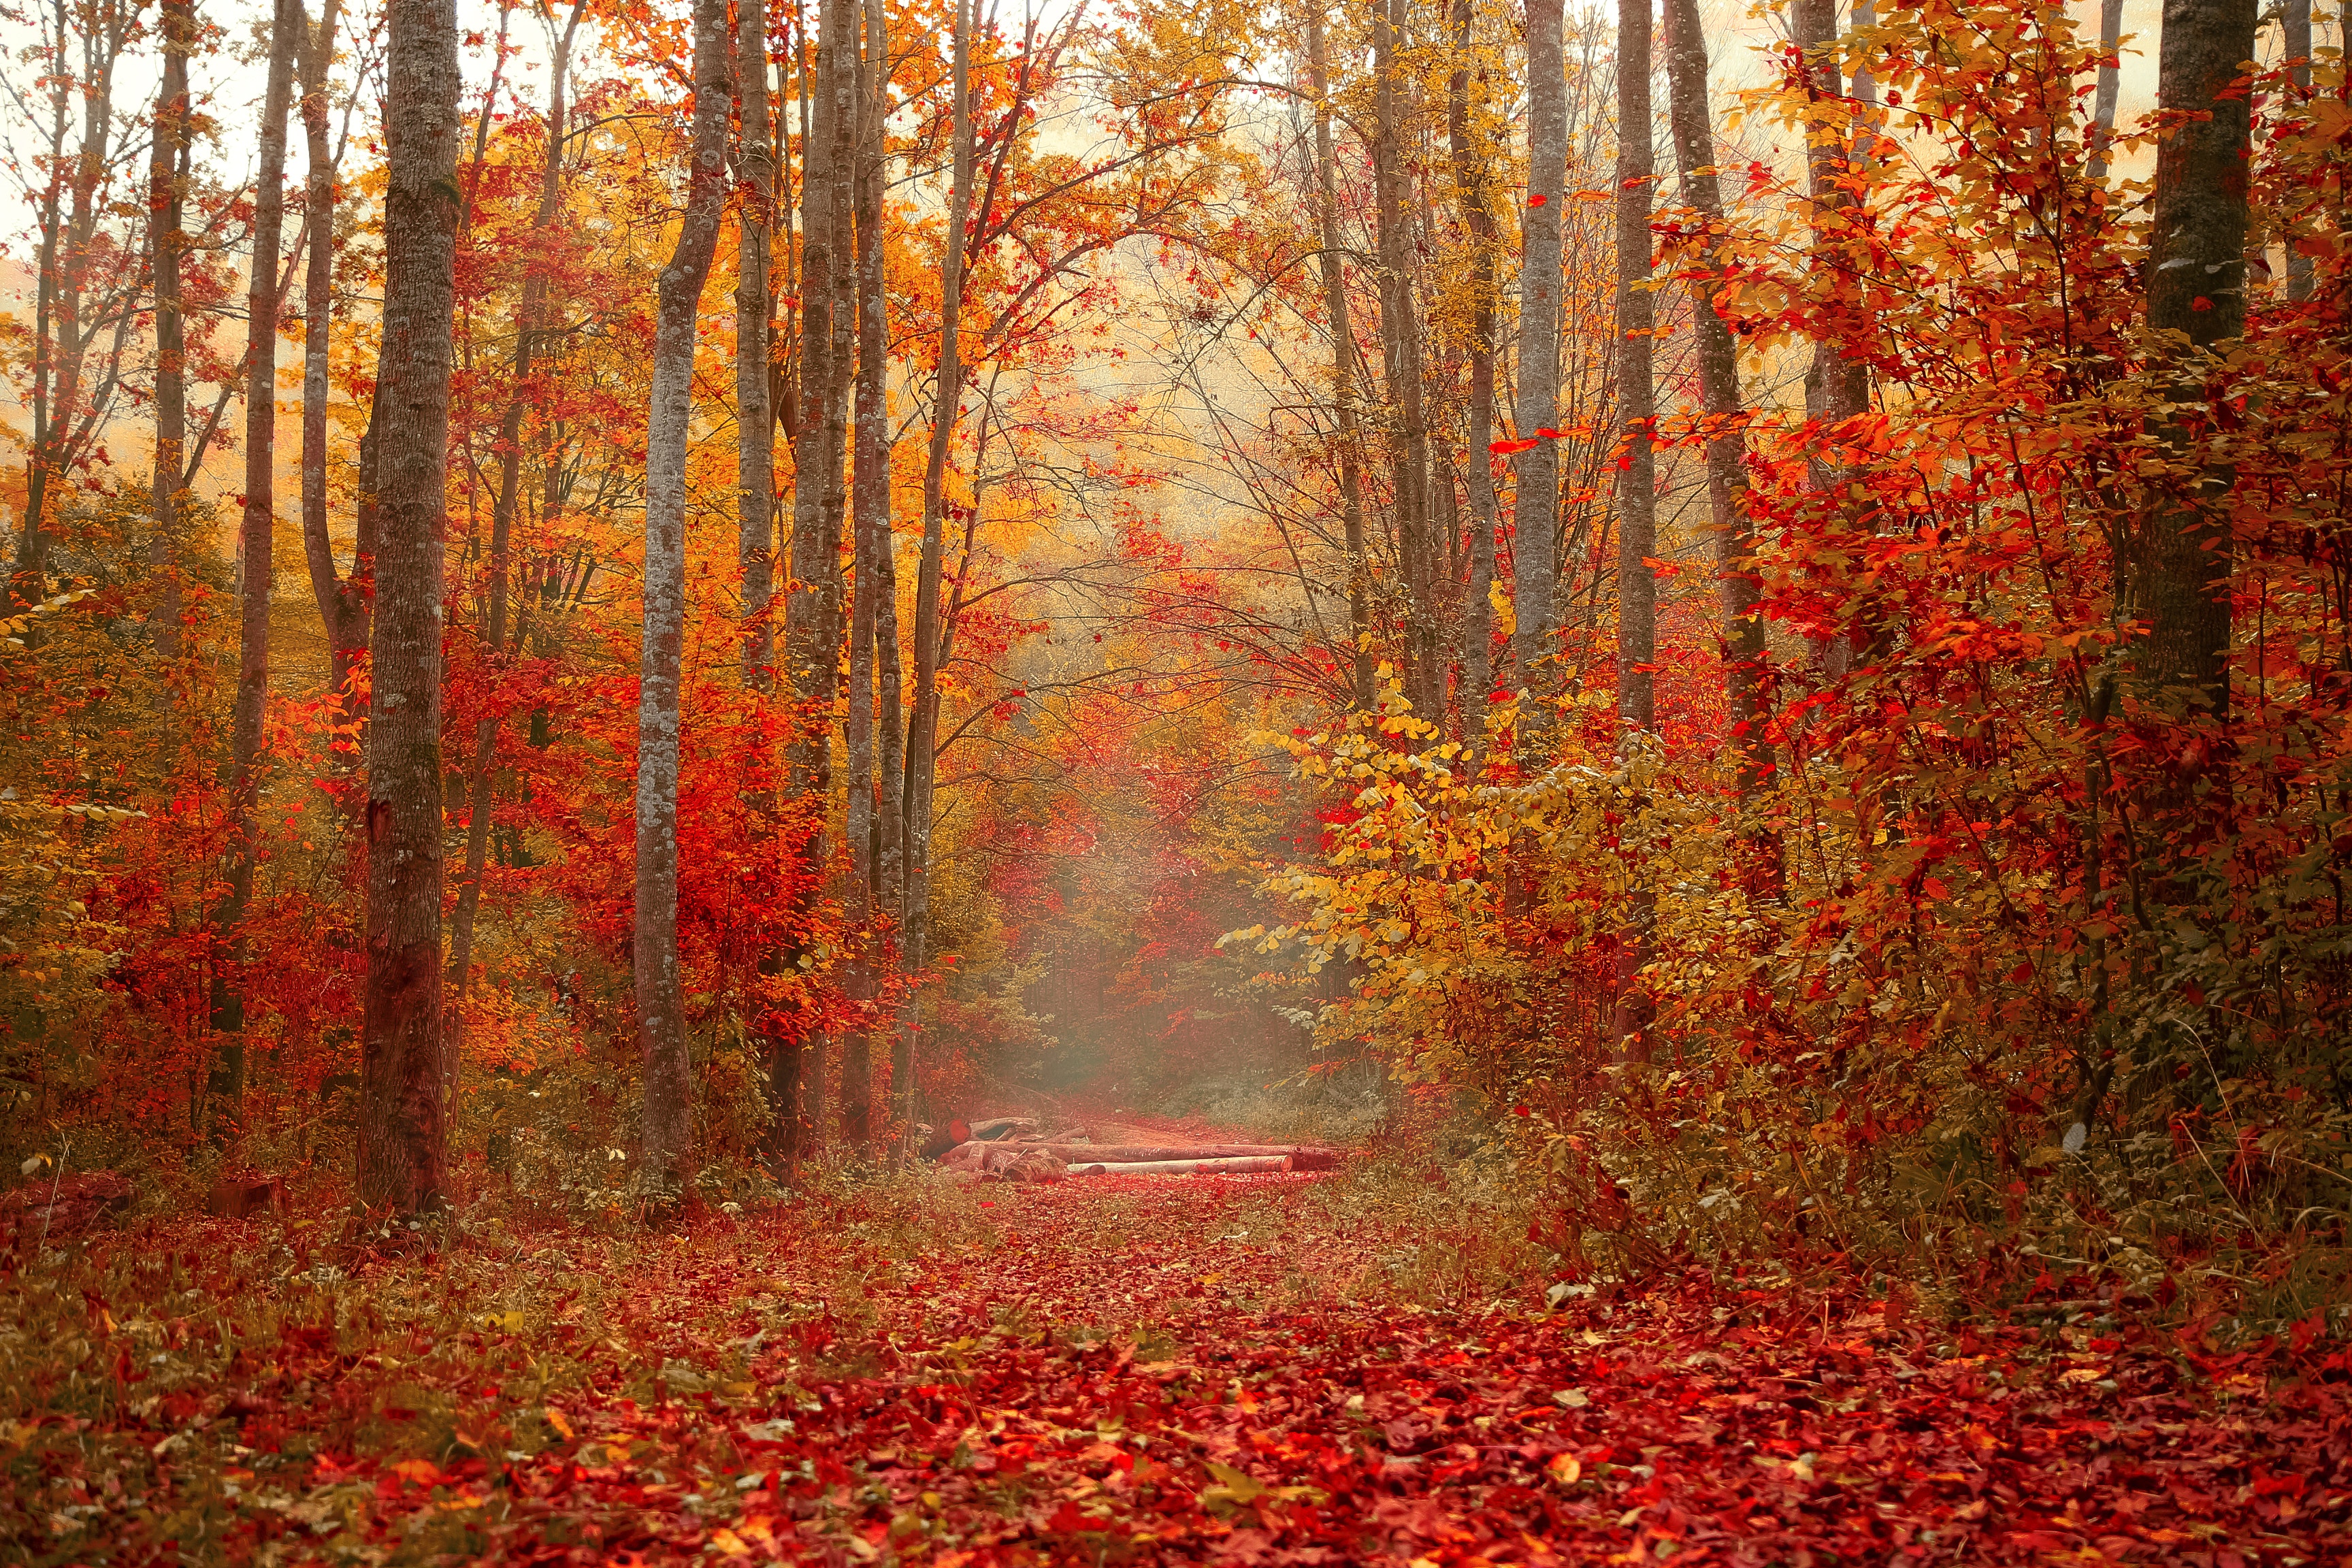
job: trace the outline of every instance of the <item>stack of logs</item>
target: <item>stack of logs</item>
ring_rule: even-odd
[[[1094,1144],[1083,1128],[1075,1127],[1040,1136],[1036,1121],[1024,1118],[999,1118],[973,1123],[950,1122],[935,1155],[940,1164],[973,1179],[1055,1183],[1069,1175],[1139,1174],[1163,1175],[1265,1173],[1336,1169],[1340,1156],[1333,1150],[1303,1146],[1248,1144],[1180,1145]]]

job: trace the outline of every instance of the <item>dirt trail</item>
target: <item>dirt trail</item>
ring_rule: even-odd
[[[115,1561],[165,1561],[153,1500],[198,1450],[225,1456],[199,1555],[258,1560],[905,1563],[2230,1563],[2344,1561],[2352,1496],[2341,1369],[2296,1379],[2248,1357],[2189,1363],[2152,1341],[2016,1330],[1950,1343],[1854,1296],[1723,1288],[1695,1276],[1629,1302],[1423,1310],[1373,1293],[1416,1240],[1343,1183],[1279,1177],[1102,1178],[1052,1186],[943,1190],[895,1207],[866,1200],[649,1243],[642,1235],[532,1237],[539,1292],[506,1320],[430,1270],[409,1281],[468,1326],[432,1346],[415,1330],[371,1352],[291,1321],[274,1347],[247,1342],[225,1375],[122,1427],[13,1438],[17,1485],[39,1453],[88,1466],[95,1450],[165,1472],[133,1483],[152,1502],[84,1516]],[[60,1531],[43,1561],[91,1561],[91,1534]]]

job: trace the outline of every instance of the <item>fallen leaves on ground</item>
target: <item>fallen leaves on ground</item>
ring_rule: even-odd
[[[1295,1563],[2019,1562],[2242,1563],[2341,1561],[2352,1532],[2344,1359],[2207,1354],[2083,1310],[2039,1325],[1954,1333],[1884,1312],[1862,1289],[1687,1274],[1626,1300],[1420,1306],[1378,1289],[1407,1237],[1323,1199],[1315,1177],[1113,1178],[1034,1190],[922,1194],[915,1209],[802,1205],[761,1221],[665,1237],[540,1231],[346,1276],[263,1226],[164,1226],[112,1273],[119,1299],[30,1269],[7,1281],[21,1326],[0,1345],[7,1407],[0,1538],[32,1563],[425,1561],[989,1564],[1055,1562]],[[173,1283],[131,1300],[140,1267]],[[203,1275],[243,1247],[239,1273]]]

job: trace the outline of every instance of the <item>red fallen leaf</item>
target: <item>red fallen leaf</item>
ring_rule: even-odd
[[[2209,311],[2214,308],[2212,300],[2209,298],[2201,295],[2194,299],[2191,305],[2192,310],[2200,312]]]

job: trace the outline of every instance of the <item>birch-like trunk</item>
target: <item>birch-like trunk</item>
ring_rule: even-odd
[[[356,540],[354,563],[348,578],[336,566],[330,531],[327,478],[330,349],[332,322],[332,279],[335,166],[330,143],[328,87],[337,25],[337,0],[324,0],[321,17],[302,57],[303,96],[300,107],[306,139],[305,216],[312,236],[306,259],[304,340],[305,353],[300,457],[301,517],[306,565],[330,650],[330,692],[347,705],[357,703],[351,679],[369,639],[367,580],[375,549],[372,531]],[[373,521],[373,508],[362,510],[362,521]]]
[[[645,579],[637,786],[634,948],[635,992],[646,1076],[640,1184],[651,1204],[664,1210],[677,1203],[690,1167],[692,1082],[680,988],[677,929],[681,661],[685,615],[686,458],[691,428],[693,368],[698,309],[715,253],[727,195],[726,141],[733,89],[726,0],[695,0],[693,127],[686,208],[677,246],[658,281],[658,310],[647,436]]]
[[[856,373],[852,496],[855,597],[850,629],[850,682],[846,742],[847,786],[845,826],[853,864],[848,908],[857,947],[850,977],[852,1002],[868,1011],[875,997],[875,947],[868,933],[877,907],[878,848],[876,817],[876,633],[880,580],[877,560],[891,548],[887,389],[887,327],[883,267],[884,166],[888,85],[888,30],[883,0],[865,0],[865,47],[855,165]],[[854,1145],[864,1146],[871,1138],[871,1025],[861,1016],[845,1042],[843,1094],[844,1133]]]
[[[1354,377],[1356,350],[1345,283],[1328,56],[1320,0],[1314,0],[1306,15],[1307,54],[1314,106],[1321,277],[1331,351],[1332,395],[1339,434],[1337,454],[1342,510],[1343,545],[1347,559],[1353,697],[1359,708],[1371,708],[1374,662],[1370,643],[1369,565],[1364,537],[1360,431]]]
[[[1557,426],[1561,309],[1561,225],[1567,153],[1567,117],[1561,0],[1528,0],[1528,161],[1520,289],[1516,434],[1522,440]],[[1514,457],[1513,593],[1517,685],[1535,687],[1537,664],[1551,651],[1559,508],[1559,460],[1556,442],[1548,437]]]
[[[1655,555],[1654,394],[1653,373],[1654,301],[1650,290],[1654,161],[1651,84],[1652,22],[1648,0],[1620,5],[1618,29],[1618,151],[1615,207],[1617,372],[1622,463],[1618,483],[1618,705],[1621,728],[1629,737],[1654,731],[1654,580],[1648,562]],[[1612,1030],[1621,1049],[1635,1059],[1646,1059],[1650,1005],[1636,988],[1636,976],[1649,960],[1655,894],[1638,871],[1627,926],[1620,935]]]
[[[382,376],[376,388],[378,549],[371,645],[372,699],[366,816],[369,902],[357,1188],[362,1204],[407,1215],[441,1205],[445,1190],[446,1082],[441,1010],[443,858],[441,727],[444,542],[454,289],[458,79],[455,0],[390,0],[388,17],[384,240],[387,261]]]

